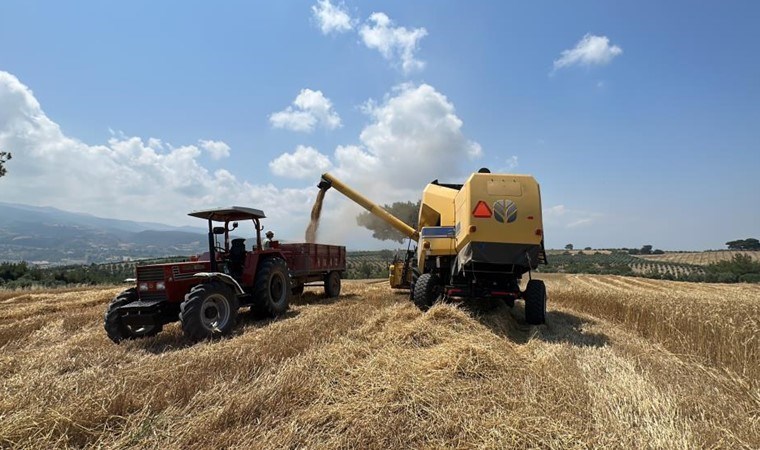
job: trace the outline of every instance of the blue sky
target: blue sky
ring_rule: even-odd
[[[187,224],[187,210],[237,202],[262,207],[271,217],[269,224],[282,238],[301,239],[320,170],[332,170],[379,202],[412,199],[432,177],[455,183],[479,167],[533,174],[542,185],[547,246],[639,246],[646,243],[665,249],[720,248],[725,241],[759,235],[760,153],[760,5],[755,2],[324,2],[250,2],[75,2],[5,1],[0,8],[0,124],[0,146],[15,153],[0,184],[0,200],[43,205],[113,217]],[[360,248],[386,247],[352,224],[356,210],[336,195],[328,196],[322,239]]]

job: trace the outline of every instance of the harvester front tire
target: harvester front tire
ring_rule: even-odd
[[[183,332],[190,339],[195,341],[227,335],[231,332],[236,322],[239,305],[236,295],[229,287],[221,283],[202,283],[193,287],[189,293],[185,295],[185,300],[181,303],[179,316]]]
[[[540,325],[546,323],[546,309],[547,301],[546,288],[544,282],[541,280],[530,280],[527,285],[523,295],[525,302],[525,318],[527,323],[533,325]]]
[[[437,275],[427,273],[418,277],[414,285],[413,296],[413,302],[421,311],[427,311],[441,295],[442,291],[442,287],[440,279]]]
[[[120,313],[117,309],[123,306],[139,299],[135,288],[131,288],[122,292],[111,301],[104,315],[104,328],[108,336],[113,342],[117,343],[126,340],[153,336],[159,333],[162,329],[161,325],[133,330],[122,322]]]
[[[328,298],[332,298],[340,296],[341,286],[341,277],[339,272],[333,271],[328,274],[325,278],[324,285],[325,293]]]
[[[261,262],[256,275],[256,279],[254,285],[254,301],[252,308],[258,312],[262,313],[269,316],[277,316],[285,313],[289,306],[289,297],[291,293],[290,277],[289,277],[286,261],[279,257],[272,257]]]

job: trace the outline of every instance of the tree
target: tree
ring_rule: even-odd
[[[386,222],[368,211],[359,214],[356,219],[358,225],[362,226],[372,231],[372,236],[377,239],[382,240],[390,240],[403,243],[406,237]],[[414,202],[409,201],[407,202],[395,202],[390,205],[383,205],[382,207],[391,214],[410,226],[414,227],[418,218],[418,214],[421,202],[420,201]]]
[[[11,153],[7,152],[0,152],[0,177],[4,176],[7,172],[5,167],[5,163],[10,160],[12,159],[12,157]]]
[[[727,242],[726,244],[730,250],[760,250],[760,241],[755,238],[746,238],[748,239],[743,239],[731,241]]]
[[[726,282],[747,281],[752,282],[754,278],[752,275],[760,275],[760,261],[754,261],[749,254],[734,254],[731,260],[721,261],[707,265],[705,269],[708,281]],[[747,275],[751,275],[747,280]]]
[[[567,244],[565,247],[566,250],[573,250],[574,247],[573,244]]]
[[[644,255],[648,255],[652,253],[652,250],[653,246],[651,245],[643,245],[640,251],[640,254]]]
[[[592,247],[588,246],[583,249],[587,251],[588,251],[592,250]]]

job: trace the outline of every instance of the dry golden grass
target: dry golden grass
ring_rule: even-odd
[[[678,297],[669,283],[610,277],[547,276],[552,304],[547,326],[525,326],[520,306],[480,315],[449,305],[438,305],[423,315],[402,295],[391,293],[384,283],[345,282],[343,297],[333,302],[312,291],[282,319],[270,322],[243,317],[232,338],[188,346],[175,324],[157,337],[116,346],[105,337],[101,318],[107,302],[119,289],[0,294],[0,447],[27,448],[93,447],[106,448],[594,448],[756,448],[760,446],[760,397],[757,384],[757,312],[731,315],[735,329],[714,321],[725,308],[717,299],[758,308],[758,291],[741,291],[735,286],[700,285],[702,290]],[[749,339],[738,358],[705,344],[684,347],[682,340],[668,338],[667,332],[699,332],[699,327],[642,327],[644,313],[627,312],[637,295],[658,314],[673,310],[653,322],[711,319],[714,340]]]
[[[710,366],[729,369],[749,380],[759,382],[760,378],[760,285],[743,284],[725,285],[652,280],[618,276],[567,276],[551,275],[547,277],[552,300],[558,304],[624,325],[646,338],[659,343],[675,353],[691,356]]]

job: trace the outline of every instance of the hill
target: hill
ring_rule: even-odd
[[[0,203],[0,261],[27,261],[50,265],[86,264],[118,261],[137,258],[151,258],[182,254],[193,254],[201,252],[206,242],[203,230],[189,227],[174,227],[157,223],[137,222],[102,218],[89,215],[64,211],[53,208],[4,203]]]
[[[83,290],[0,292],[0,418],[0,446],[22,448],[96,447],[101,448],[399,448],[760,448],[756,413],[760,407],[759,286],[692,284],[611,276],[541,275],[547,280],[550,299],[548,325],[535,327],[523,323],[520,303],[511,311],[503,305],[491,312],[475,314],[450,305],[436,305],[425,315],[412,306],[404,294],[393,294],[384,283],[345,282],[343,295],[337,300],[325,299],[319,290],[309,290],[282,320],[262,321],[245,313],[232,338],[189,345],[176,325],[168,326],[160,336],[116,346],[107,339],[102,328],[103,309],[120,288]]]
[[[760,261],[760,251],[752,251],[714,250],[716,251],[692,252],[669,252],[659,255],[636,255],[637,257],[654,262],[665,262],[683,264],[699,265],[701,266],[711,264],[718,262],[731,260],[734,255],[741,254],[750,255],[754,261]]]

